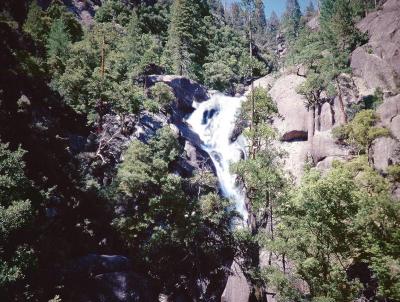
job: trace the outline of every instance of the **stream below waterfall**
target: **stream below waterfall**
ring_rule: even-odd
[[[193,131],[198,134],[202,142],[202,149],[208,153],[214,164],[217,174],[222,195],[235,203],[236,209],[243,217],[244,222],[246,222],[248,215],[245,204],[245,195],[242,188],[236,184],[236,176],[230,170],[231,164],[239,161],[246,153],[246,143],[245,138],[241,135],[232,143],[231,138],[235,125],[244,97],[230,97],[220,94],[213,94],[209,100],[195,104],[196,109],[186,121],[191,126]]]

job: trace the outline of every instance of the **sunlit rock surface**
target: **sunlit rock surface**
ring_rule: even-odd
[[[400,17],[400,1],[396,0],[388,0],[381,9],[371,13],[365,18],[360,21],[357,26],[362,32],[368,34],[369,38],[369,43],[358,48],[352,53],[351,66],[355,75],[362,78],[367,88],[374,89],[379,87],[385,90],[399,92],[400,86],[400,33],[399,29]]]

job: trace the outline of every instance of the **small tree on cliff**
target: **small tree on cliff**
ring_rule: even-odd
[[[262,88],[255,88],[247,98],[242,107],[242,118],[246,120],[252,120],[252,127],[244,132],[249,142],[249,157],[233,165],[232,170],[237,175],[240,182],[244,187],[246,194],[246,200],[249,213],[249,224],[253,236],[259,237],[261,230],[268,227],[272,236],[274,231],[273,220],[273,210],[274,206],[279,200],[285,196],[287,180],[281,168],[281,160],[283,153],[274,145],[274,141],[277,137],[275,131],[271,125],[272,118],[277,115],[277,108],[266,90]],[[259,254],[261,246],[257,240],[249,242],[249,260],[246,264],[245,271],[248,276],[254,285],[253,294],[259,301],[265,301],[264,281],[261,277],[259,269]]]
[[[158,105],[161,110],[166,110],[171,103],[174,99],[175,97],[171,88],[167,84],[160,82],[156,83],[152,88],[151,86],[150,93],[151,97],[155,99],[156,100]]]

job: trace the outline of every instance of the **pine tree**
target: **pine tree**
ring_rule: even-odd
[[[71,42],[71,38],[67,31],[66,27],[64,23],[61,19],[58,19],[53,22],[47,40],[46,46],[47,50],[48,62],[50,66],[56,70],[61,68],[62,69],[68,57],[69,51],[69,47]]]
[[[302,15],[301,12],[300,6],[297,0],[287,0],[286,10],[285,11],[283,19],[283,27],[285,34],[286,37],[289,42],[293,42],[297,37],[299,33],[300,29],[300,20]]]
[[[256,33],[261,33],[259,34],[264,33],[267,22],[265,14],[265,9],[264,4],[262,0],[255,0],[255,3],[254,8],[255,6],[254,15],[254,24],[256,29]]]
[[[188,0],[175,0],[172,6],[171,19],[167,48],[172,60],[172,68],[174,72],[180,75],[189,76],[195,75],[196,69],[196,65],[200,63],[202,65],[204,58],[207,54],[207,48],[206,48],[203,17],[207,12],[207,7],[202,1]]]
[[[23,26],[23,30],[31,35],[33,39],[42,43],[45,43],[47,35],[49,28],[49,23],[46,19],[46,15],[38,5],[36,1],[32,1],[29,7],[29,11],[25,22]]]

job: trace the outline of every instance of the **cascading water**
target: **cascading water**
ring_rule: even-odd
[[[230,172],[230,165],[240,160],[245,154],[245,139],[240,135],[235,142],[231,142],[231,137],[234,130],[237,117],[240,110],[241,104],[244,98],[230,97],[219,94],[214,94],[209,100],[198,104],[196,109],[186,121],[199,136],[203,143],[202,149],[208,153],[212,160],[216,169],[218,179],[223,195],[235,203],[237,210],[243,217],[246,222],[248,214],[245,205],[245,199],[243,190],[236,184],[236,176]]]

